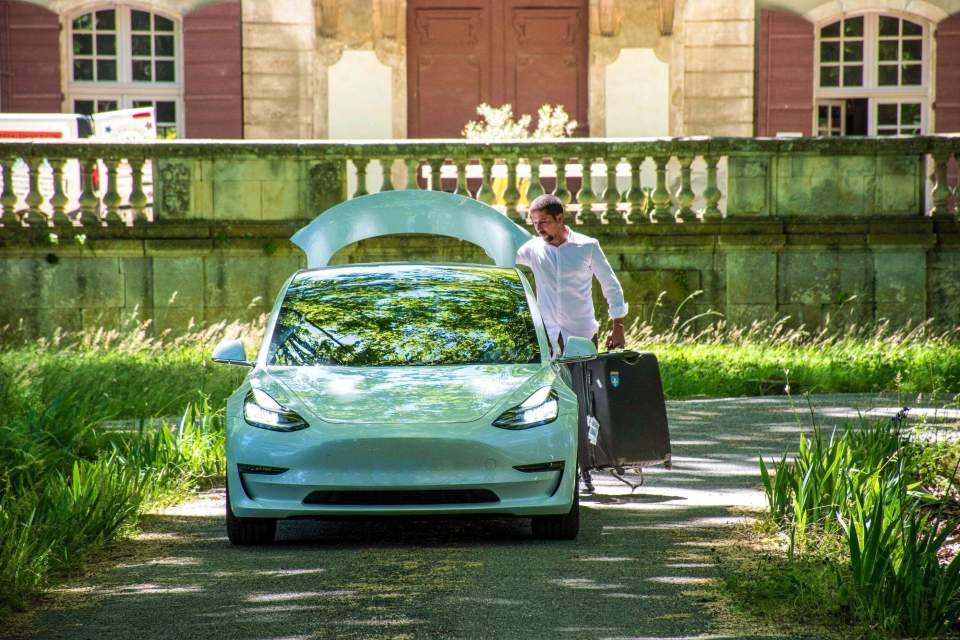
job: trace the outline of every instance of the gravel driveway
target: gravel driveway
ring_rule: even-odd
[[[223,534],[223,490],[209,492],[186,504],[145,518],[140,538],[120,546],[90,574],[61,586],[25,621],[30,633],[16,632],[14,637],[88,639],[228,638],[286,640],[305,638],[698,638],[758,637],[751,629],[717,625],[704,587],[716,576],[711,548],[728,536],[730,526],[746,508],[761,507],[757,455],[772,457],[796,446],[799,432],[810,429],[812,418],[806,400],[771,397],[669,402],[674,458],[673,470],[648,469],[645,485],[634,492],[609,476],[597,477],[597,494],[584,500],[580,538],[573,543],[544,543],[529,539],[529,523],[523,520],[459,521],[290,522],[281,524],[279,543],[264,548],[232,548]],[[842,395],[810,398],[818,423],[830,426],[879,406],[869,415],[892,415],[898,407],[897,398]],[[957,422],[958,411],[929,411],[930,422]]]

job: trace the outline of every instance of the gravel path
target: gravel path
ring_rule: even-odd
[[[669,402],[674,458],[673,470],[649,469],[644,486],[634,492],[606,475],[597,478],[597,495],[584,500],[581,535],[575,543],[546,543],[530,540],[528,523],[522,520],[466,521],[282,522],[278,544],[262,548],[232,548],[223,534],[223,490],[209,492],[190,502],[144,519],[142,536],[115,549],[90,574],[59,587],[27,621],[30,639],[97,639],[222,638],[288,640],[307,638],[702,638],[759,637],[749,629],[724,630],[712,617],[703,586],[716,577],[712,548],[727,536],[730,526],[746,508],[761,507],[757,455],[772,457],[796,446],[798,433],[811,427],[811,410],[804,399],[745,398]],[[835,424],[877,407],[870,415],[892,415],[898,406],[895,398],[844,395],[811,397],[812,409],[821,425]],[[960,411],[927,411],[929,422],[958,422]]]

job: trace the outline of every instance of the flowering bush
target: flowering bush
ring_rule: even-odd
[[[477,113],[481,118],[477,121],[469,120],[462,132],[467,139],[476,140],[504,140],[532,138],[537,139],[547,139],[564,138],[571,135],[577,126],[577,122],[570,119],[562,105],[553,106],[545,104],[539,108],[537,115],[538,119],[536,129],[531,133],[530,128],[532,117],[528,114],[523,114],[515,121],[511,103],[496,107],[483,103],[477,107]]]

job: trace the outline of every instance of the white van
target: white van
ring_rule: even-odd
[[[153,106],[97,113],[93,115],[46,113],[42,114],[0,113],[0,141],[20,140],[25,141],[48,140],[76,141],[80,139],[110,141],[144,141],[156,139],[156,126]],[[74,211],[78,208],[82,182],[79,161],[70,158],[64,168],[64,190],[69,202],[66,210]],[[25,198],[29,190],[29,169],[22,159],[18,159],[14,165],[13,178],[13,189],[19,200],[16,211],[25,208]],[[54,192],[52,167],[45,161],[40,168],[39,189],[46,203]],[[129,165],[124,160],[118,173],[118,188],[125,200],[130,191],[132,184]],[[93,173],[93,186],[99,198],[107,187],[99,177],[106,174],[106,167],[99,161]],[[144,169],[143,181],[145,190],[149,190],[152,185],[152,173],[148,162]]]
[[[0,139],[24,139],[29,140],[60,139],[65,141],[90,138],[101,140],[152,140],[157,138],[153,106],[97,113],[93,115],[48,113],[38,114],[10,113],[0,113]]]

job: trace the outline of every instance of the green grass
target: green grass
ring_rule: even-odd
[[[16,331],[6,331],[9,342],[0,353],[0,517],[0,613],[22,606],[31,596],[43,590],[60,571],[76,565],[97,548],[131,532],[143,510],[182,499],[191,491],[212,485],[224,475],[224,448],[223,401],[238,385],[245,371],[213,365],[203,352],[207,344],[236,333],[236,326],[221,325],[191,332],[187,337],[149,337],[149,325],[133,324],[119,331],[96,331],[71,335],[59,334],[38,341],[17,340]]]
[[[803,329],[790,329],[783,321],[772,324],[758,323],[746,329],[728,327],[719,321],[701,332],[680,325],[659,333],[647,325],[633,326],[627,337],[628,348],[655,352],[660,363],[665,394],[668,398],[719,397],[794,393],[850,393],[892,391],[916,393],[940,393],[960,390],[960,332],[935,332],[929,322],[913,328],[892,330],[887,323],[870,327],[844,327],[812,333]]]
[[[221,414],[204,404],[189,404],[178,424],[159,421],[131,431],[107,430],[85,417],[99,414],[95,409],[85,413],[94,403],[83,390],[72,389],[43,403],[31,403],[27,395],[6,384],[0,392],[20,406],[17,410],[0,416],[0,614],[23,605],[30,596],[43,590],[59,571],[75,565],[95,549],[130,532],[142,510],[151,506],[180,499],[189,491],[211,484],[224,473],[224,432]]]

